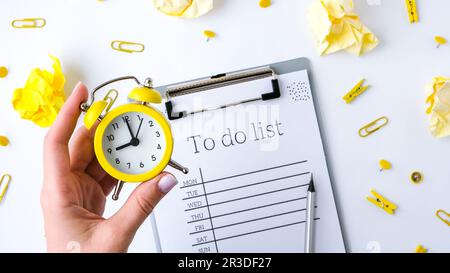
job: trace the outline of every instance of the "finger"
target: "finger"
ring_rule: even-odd
[[[110,223],[118,236],[122,236],[126,240],[131,242],[137,230],[153,210],[154,208],[163,197],[166,194],[177,184],[177,180],[172,174],[166,173],[162,173],[157,177],[150,181],[145,183],[141,183],[132,193],[124,205],[114,216],[109,219]]]
[[[106,197],[107,196],[112,192],[112,191],[116,184],[117,184],[118,180],[114,178],[107,174],[105,176],[99,183]]]
[[[98,159],[94,159],[88,166],[86,169],[86,173],[94,179],[101,187],[105,195],[105,196],[109,195],[112,190],[117,183],[117,179],[116,179],[112,177],[108,174],[106,172],[100,165],[97,160]]]
[[[70,96],[63,106],[54,123],[46,135],[44,146],[44,163],[46,174],[63,175],[70,171],[70,160],[68,148],[68,143],[75,127],[79,116],[81,112],[80,108],[80,104],[86,100],[88,96],[86,87],[80,82],[74,89]]]
[[[77,130],[72,138],[69,143],[69,149],[71,168],[73,170],[84,171],[87,167],[93,160],[95,155],[93,143],[93,138],[95,131],[95,129],[88,130],[86,127],[82,126]]]
[[[101,167],[96,158],[91,161],[91,162],[87,167],[85,171],[88,175],[92,177],[96,182],[100,181],[104,178],[106,174],[105,170]]]

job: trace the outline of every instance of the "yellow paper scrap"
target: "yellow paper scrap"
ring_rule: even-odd
[[[196,18],[209,12],[213,7],[213,0],[153,0],[154,6],[161,12],[170,16],[173,16],[185,18]]]
[[[450,78],[442,77],[435,77],[430,85],[427,86],[427,90],[430,94],[425,102],[430,105],[429,106],[426,111],[426,113],[431,115],[430,122],[430,128],[432,135],[439,138],[449,136],[450,134]]]
[[[20,115],[24,119],[30,120],[41,127],[48,127],[53,123],[65,100],[64,88],[65,82],[65,77],[62,72],[60,62],[56,57],[50,56],[53,61],[53,74],[49,71],[36,68],[32,70],[24,87],[15,89],[13,95],[12,103],[14,108]]]
[[[318,53],[322,56],[344,50],[348,52],[353,53],[359,56],[370,51],[376,47],[379,42],[377,38],[360,20],[358,16],[353,11],[354,7],[353,0],[315,0],[310,9],[308,15],[308,20],[311,26],[316,39]]]

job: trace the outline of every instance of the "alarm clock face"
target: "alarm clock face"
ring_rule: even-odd
[[[141,105],[125,105],[115,109],[106,115],[106,116],[100,124],[96,134],[96,140],[101,142],[101,148],[96,147],[96,153],[101,165],[109,174],[118,179],[127,182],[141,182],[152,178],[160,173],[169,162],[173,147],[171,134],[169,126],[162,114],[155,110],[147,106]]]

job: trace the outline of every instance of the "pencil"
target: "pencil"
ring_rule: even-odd
[[[306,217],[305,240],[305,253],[313,253],[314,235],[314,226],[315,194],[315,190],[312,172],[311,174],[310,182],[309,184],[307,192],[307,202]]]

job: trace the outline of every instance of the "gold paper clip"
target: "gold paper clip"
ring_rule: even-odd
[[[362,79],[343,97],[343,99],[347,104],[351,103],[354,99],[360,95],[370,87],[368,86],[363,86],[365,79]]]
[[[419,20],[419,16],[418,16],[416,0],[405,0],[405,3],[407,8],[409,20],[410,23],[417,23]]]
[[[388,124],[389,120],[387,117],[384,116],[366,125],[359,130],[359,132],[358,132],[360,137],[366,137],[372,134]]]
[[[369,201],[374,204],[388,213],[392,215],[394,214],[396,209],[397,209],[397,206],[382,196],[374,190],[372,188],[371,192],[375,197],[375,198],[368,196],[366,197],[368,201]]]
[[[9,174],[5,174],[1,177],[0,182],[0,188],[1,188],[3,183],[5,180],[6,178],[6,183],[0,193],[0,202],[1,202],[8,188],[9,184],[11,180],[11,176]]]
[[[108,112],[113,105],[117,99],[119,94],[117,90],[113,89],[112,89],[108,91],[103,100],[107,102],[107,106],[104,111],[107,112]]]
[[[12,21],[11,24],[13,28],[41,28],[45,26],[46,24],[46,20],[43,18],[27,18],[23,19],[17,19]]]
[[[441,209],[440,208],[437,212],[436,210],[436,215],[439,219],[445,223],[450,226],[450,213],[447,212]]]
[[[115,50],[128,53],[132,53],[143,52],[145,48],[145,47],[143,44],[131,42],[122,41],[118,40],[115,40],[111,42],[111,48]]]

